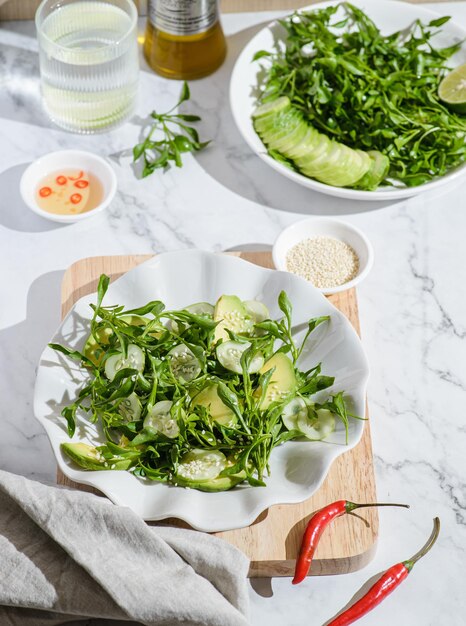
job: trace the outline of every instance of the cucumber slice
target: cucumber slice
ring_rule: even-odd
[[[282,111],[287,109],[291,104],[289,98],[285,96],[283,96],[271,102],[266,103],[257,107],[252,114],[253,119],[258,119],[267,116],[274,115]]]
[[[293,161],[294,165],[306,176],[337,187],[353,187],[371,190],[375,189],[386,176],[389,169],[389,158],[375,151],[367,153],[361,150],[355,150],[320,133],[307,122],[300,111],[292,106],[287,99],[280,98],[266,105],[264,109],[253,115],[254,128],[265,144],[271,149]]]
[[[332,160],[330,160],[322,165],[315,177],[322,182],[340,187],[354,185],[360,178],[362,173],[367,171],[370,166],[370,158],[363,152],[353,150],[342,144],[338,144],[340,147],[338,155]]]
[[[193,449],[182,458],[177,470],[177,474],[186,481],[192,484],[199,482],[207,481],[216,478],[223,470],[226,466],[227,460],[224,454],[220,451],[214,450]]]
[[[83,353],[94,365],[98,366],[102,360],[105,352],[101,347],[109,344],[109,340],[114,331],[108,326],[102,326],[96,331],[97,341],[92,334],[90,334],[83,348]],[[129,324],[140,326],[144,325],[148,322],[147,318],[137,315],[124,315],[119,318]]]
[[[292,148],[287,149],[286,153],[284,152],[285,156],[293,160],[297,159],[304,156],[313,150],[314,150],[315,145],[319,140],[319,134],[317,130],[312,127],[308,126],[306,134],[303,139],[299,144]]]
[[[143,424],[145,429],[152,430],[159,432],[169,438],[176,438],[179,434],[179,427],[177,422],[171,414],[171,409],[174,403],[170,401],[158,401],[152,408],[150,412],[146,417]]]
[[[307,133],[307,125],[302,119],[292,131],[284,134],[284,136],[272,137],[267,142],[269,148],[279,151],[286,156],[288,152],[300,144]]]
[[[332,142],[328,137],[319,133],[317,137],[313,141],[313,143],[309,145],[309,149],[303,155],[295,160],[296,165],[304,172],[307,167],[312,165],[313,162],[321,158],[323,154],[326,154],[330,151]]]
[[[143,351],[135,344],[129,344],[127,348],[127,355],[125,359],[122,352],[111,356],[106,360],[104,368],[105,374],[109,380],[113,380],[119,370],[126,368],[132,368],[141,372],[144,370],[145,358]]]
[[[193,314],[193,315],[213,317],[214,313],[214,307],[212,304],[205,302],[201,302],[199,303],[195,303],[187,306],[185,310]]]
[[[231,341],[222,342],[216,349],[217,359],[225,369],[242,375],[241,359],[242,355],[252,344],[249,342],[242,343]],[[264,364],[264,358],[260,353],[256,353],[252,359],[249,366],[248,371],[250,374],[258,372]]]
[[[167,356],[173,375],[182,382],[187,383],[196,378],[202,370],[201,365],[199,361],[191,350],[185,344],[180,344],[170,350]]]
[[[259,323],[267,319],[270,319],[270,314],[268,309],[265,304],[259,301],[255,300],[250,300],[242,302],[248,313],[252,318],[254,323]]]
[[[378,151],[369,151],[368,153],[364,153],[369,159],[369,167],[362,177],[356,181],[356,187],[368,190],[375,190],[387,175],[389,170],[390,164],[388,157]]]
[[[325,183],[336,186],[343,187],[352,186],[367,172],[371,162],[370,158],[365,152],[358,150],[353,150],[346,146],[343,146],[342,157],[337,166],[325,172]]]
[[[308,412],[307,406],[304,400],[300,397],[294,397],[284,408],[281,416],[283,422],[285,426],[289,431],[294,430],[298,430],[298,424],[297,426],[298,419],[303,413],[306,417]]]
[[[257,324],[265,320],[270,319],[270,314],[268,308],[261,302],[253,300],[243,302],[244,306],[251,317],[252,318],[253,324]],[[253,328],[252,333],[255,337],[263,336],[267,333],[265,330],[258,328]]]
[[[318,409],[316,412],[312,407],[308,407],[308,411],[299,414],[297,421],[298,430],[300,430],[305,437],[311,440],[322,440],[329,436],[335,429],[335,417],[333,413],[326,409]]]
[[[300,113],[292,109],[290,109],[278,115],[271,117],[264,118],[254,122],[254,128],[267,144],[272,138],[276,138],[292,131],[304,121]]]
[[[220,476],[216,478],[205,481],[195,482],[184,479],[178,474],[176,477],[176,483],[180,486],[196,489],[205,492],[213,493],[222,491],[226,491],[231,489],[246,479],[246,474],[243,470],[241,473],[225,476]]]
[[[311,158],[308,158],[302,168],[302,170],[307,176],[317,177],[321,171],[325,171],[325,168],[337,165],[341,154],[341,144],[332,141],[327,138],[327,142],[325,142],[325,147],[314,154],[313,154]]]
[[[276,116],[259,120],[254,123],[255,129],[266,143],[270,143],[274,140],[282,138],[298,128],[302,128],[304,131],[307,129],[307,125],[300,113],[291,109]],[[304,132],[303,138],[306,133]]]
[[[118,411],[126,420],[131,421],[138,421],[140,418],[142,410],[142,406],[137,394],[133,392],[126,398],[121,401],[118,405]]]

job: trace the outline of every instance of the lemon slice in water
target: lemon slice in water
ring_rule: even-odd
[[[442,80],[439,86],[438,93],[440,99],[454,111],[458,113],[466,114],[466,64],[463,64],[452,71]]]

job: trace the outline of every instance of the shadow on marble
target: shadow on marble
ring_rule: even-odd
[[[327,626],[339,615],[349,608],[364,596],[369,590],[380,578],[386,570],[383,570],[374,575],[368,580],[360,587],[346,604],[333,616],[326,621],[322,626]]]
[[[305,188],[287,179],[267,166],[248,146],[237,129],[231,111],[229,101],[229,88],[231,73],[237,58],[245,45],[267,22],[244,30],[228,38],[228,54],[225,63],[217,72],[205,79],[190,82],[191,101],[179,107],[182,112],[197,112],[203,120],[197,126],[202,140],[212,139],[212,144],[202,151],[193,155],[202,168],[219,183],[246,199],[280,210],[296,213],[322,215],[341,215],[372,211],[393,205],[394,201],[376,202],[365,202],[342,199],[324,195]]]
[[[12,167],[0,173],[0,188],[2,191],[0,206],[0,224],[11,230],[26,232],[43,232],[65,227],[68,225],[47,220],[32,212],[22,199],[20,192],[20,180],[24,171],[29,165],[29,163],[23,163]]]
[[[39,57],[37,51],[0,43],[0,62],[4,79],[0,93],[0,109],[2,118],[40,127],[51,128],[57,128],[51,121],[43,108],[40,87]],[[27,133],[24,138],[27,142]]]
[[[253,590],[259,595],[264,598],[268,598],[273,597],[272,580],[271,578],[250,578],[250,584]]]
[[[225,249],[224,252],[243,252],[247,251],[254,252],[272,252],[272,245],[263,243],[245,243],[243,244],[238,244],[232,247]]]
[[[33,393],[37,367],[42,351],[55,332],[60,322],[60,291],[64,271],[53,271],[39,276],[30,286],[27,297],[26,319],[17,324],[0,330],[0,394],[2,398],[0,413],[0,420],[5,420],[2,431],[8,435],[9,428],[14,429],[14,449],[31,449],[31,454],[10,454],[0,460],[1,467],[5,470],[28,476],[53,481],[56,470],[56,463],[48,440],[41,425],[35,419],[33,413]],[[6,367],[6,363],[11,361],[15,364],[14,368]]]

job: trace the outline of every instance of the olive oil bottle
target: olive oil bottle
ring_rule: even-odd
[[[168,78],[189,80],[203,77],[211,73],[221,65],[226,55],[226,44],[224,34],[219,19],[218,0],[149,0],[147,25],[144,46],[144,55],[151,68],[159,74]]]

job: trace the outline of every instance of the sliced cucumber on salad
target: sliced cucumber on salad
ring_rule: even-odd
[[[281,415],[285,427],[290,431],[298,431],[305,437],[311,440],[322,440],[329,436],[335,429],[335,416],[330,410],[321,408],[316,410],[311,402],[306,402],[304,398],[298,396],[294,398],[285,406]]]
[[[243,482],[253,486],[265,485],[264,477],[268,475],[270,456],[275,446],[291,438],[324,439],[334,430],[336,415],[313,403],[311,389],[322,391],[333,384],[333,377],[320,375],[320,364],[307,371],[301,370],[298,360],[303,348],[295,343],[292,324],[292,304],[283,291],[277,300],[282,316],[272,321],[268,308],[259,300],[242,300],[238,295],[222,295],[215,304],[199,302],[178,310],[166,310],[163,303],[155,301],[126,313],[123,307],[97,305],[93,311],[90,334],[81,353],[53,343],[52,348],[81,362],[90,378],[73,403],[63,409],[70,437],[74,434],[77,421],[88,413],[90,421],[98,424],[105,440],[102,446],[94,447],[81,442],[62,444],[63,453],[85,470],[128,470],[140,477],[209,492],[228,490]],[[327,406],[336,412],[347,428],[348,421],[343,394],[329,397]],[[282,102],[278,107],[284,129],[296,121],[295,113],[287,115]],[[103,297],[107,277],[101,277],[98,296]],[[317,320],[308,320],[311,328]]]
[[[126,368],[137,369],[140,373],[144,370],[145,358],[143,350],[138,346],[134,344],[129,344],[127,347],[126,357],[122,351],[109,357],[105,362],[105,374],[111,382],[119,371]]]
[[[217,359],[225,369],[239,374],[243,373],[241,362],[242,355],[253,345],[249,342],[240,343],[233,341],[227,341],[220,344],[216,350]],[[249,374],[257,373],[262,367],[264,363],[264,357],[259,353],[253,354],[253,356],[247,368]]]
[[[168,400],[164,400],[156,403],[150,410],[143,423],[145,430],[154,431],[172,439],[179,435],[179,427],[176,419],[171,414],[173,402]]]
[[[202,370],[201,364],[189,347],[184,344],[180,344],[169,351],[167,357],[169,361],[172,373],[180,382],[187,383],[196,378]]]
[[[294,107],[285,95],[276,100],[259,106],[252,114],[254,128],[269,150],[276,151],[286,158],[291,160],[304,175],[330,185],[341,187],[354,187],[371,190],[376,188],[387,175],[389,167],[389,159],[384,155],[376,151],[367,152],[353,149],[320,133],[307,122],[300,111]]]

